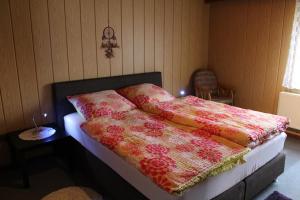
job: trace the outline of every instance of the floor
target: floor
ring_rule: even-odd
[[[263,191],[255,200],[263,200],[270,194],[275,190],[281,193],[294,200],[299,200],[300,198],[300,185],[299,187],[300,181],[300,139],[299,139],[292,137],[288,137],[288,138],[285,144],[285,148],[284,150],[286,154],[286,156],[285,173],[278,177],[277,181]]]
[[[21,184],[18,173],[14,170],[5,170],[0,171],[0,194],[1,200],[18,200],[29,199],[33,200],[38,199],[51,192],[67,186],[78,185],[89,186],[91,183],[83,177],[81,177],[80,173],[73,172],[72,176],[64,170],[64,164],[55,158],[50,157],[43,160],[38,160],[34,162],[31,162],[30,169],[30,179],[31,185],[30,189],[24,189],[19,185]],[[292,137],[288,137],[285,147],[286,161],[285,173],[279,177],[277,182],[275,182],[261,193],[255,200],[263,200],[271,193],[276,190],[295,200],[300,199],[300,189],[299,185],[300,181],[300,175],[299,171],[300,167],[300,140]],[[104,199],[108,200],[108,198]]]
[[[0,193],[1,199],[5,200],[14,199],[14,200],[29,199],[33,200],[38,199],[51,192],[67,186],[74,185],[74,181],[70,177],[58,164],[55,158],[47,158],[42,160],[31,162],[29,166],[30,174],[30,180],[31,188],[27,189],[22,188],[22,183],[20,179],[20,173],[16,172],[16,170],[7,170],[3,171],[0,175]]]

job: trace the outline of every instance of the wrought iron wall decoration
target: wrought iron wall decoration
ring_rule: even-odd
[[[112,27],[108,26],[104,28],[102,37],[102,41],[101,48],[105,48],[105,54],[107,58],[111,58],[114,57],[113,48],[119,48],[115,34],[114,29]]]

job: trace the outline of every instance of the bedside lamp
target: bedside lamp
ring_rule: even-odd
[[[23,132],[19,134],[19,138],[23,140],[39,140],[47,138],[53,135],[56,131],[56,130],[50,127],[38,126],[37,125],[35,121],[34,115],[32,119],[32,120],[35,127],[31,129],[24,131]],[[43,113],[42,117],[47,118],[47,113]]]
[[[182,89],[182,91],[181,89],[179,93],[181,97],[185,96],[186,93],[185,90]]]

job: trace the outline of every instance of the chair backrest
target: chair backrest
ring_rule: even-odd
[[[195,89],[197,89],[212,90],[213,92],[217,89],[218,85],[217,79],[213,71],[206,69],[200,69],[194,73],[194,83]]]

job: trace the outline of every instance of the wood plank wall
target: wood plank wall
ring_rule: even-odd
[[[295,6],[295,0],[242,0],[240,1],[230,0],[211,3],[210,12],[209,54],[209,68],[211,68],[216,72],[220,82],[226,86],[235,88],[236,92],[236,105],[246,108],[272,113],[276,113],[279,92],[283,89],[281,86],[285,69],[290,41],[290,37]]]
[[[209,10],[208,5],[204,4],[204,0],[0,0],[0,134],[17,129],[32,126],[31,118],[34,113],[40,123],[54,121],[53,108],[51,97],[51,83],[55,82],[144,72],[159,71],[163,72],[163,80],[165,88],[177,95],[179,90],[186,86],[190,75],[196,68],[206,66],[208,61],[208,26]],[[115,50],[115,57],[109,60],[104,55],[104,50],[100,48],[102,31],[106,25],[112,26],[115,30],[120,48]],[[40,113],[49,113],[48,120],[40,119]]]

